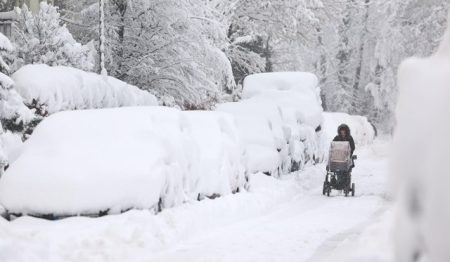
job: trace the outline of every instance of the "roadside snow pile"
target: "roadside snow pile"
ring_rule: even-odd
[[[132,208],[141,209],[158,209],[176,206],[186,201],[197,199],[201,195],[208,196],[229,194],[244,188],[246,179],[242,161],[244,152],[240,147],[240,142],[233,121],[229,116],[214,112],[184,112],[162,107],[137,107],[128,108],[61,112],[48,117],[36,128],[34,134],[25,144],[24,152],[11,166],[0,180],[0,203],[12,213],[69,215],[86,214],[97,214],[101,211],[116,213]]]
[[[372,144],[375,138],[375,132],[374,128],[370,123],[366,117],[346,114],[347,113],[333,113],[325,112],[323,115],[324,119],[323,126],[323,131],[325,135],[326,143],[326,148],[328,148],[330,143],[334,138],[337,134],[338,127],[342,124],[346,124],[349,126],[352,135],[357,146],[363,146],[367,145]]]
[[[246,150],[246,154],[248,158],[247,166],[247,170],[251,173],[263,172],[267,174],[281,175],[282,155],[287,155],[287,139],[283,129],[281,113],[275,105],[269,103],[261,104],[251,100],[244,100],[237,103],[227,103],[219,105],[216,110],[230,114],[235,118],[238,129]]]
[[[238,129],[246,148],[248,159],[248,172],[263,172],[269,174],[278,175],[301,169],[308,163],[314,161],[320,161],[323,155],[321,151],[321,145],[320,127],[322,123],[322,110],[317,77],[311,73],[293,72],[282,72],[278,73],[267,73],[251,75],[244,80],[243,96],[245,99],[239,102],[219,105],[216,110],[232,114],[237,120]]]
[[[189,125],[189,138],[193,140],[193,151],[192,171],[188,180],[190,183],[188,192],[194,192],[190,197],[205,196],[225,195],[236,190],[246,183],[244,174],[245,172],[245,160],[244,153],[234,119],[229,115],[218,112],[196,111],[185,111],[181,114],[185,116]],[[190,151],[190,147],[184,150]]]
[[[314,74],[305,72],[279,72],[275,73],[266,73],[251,75],[244,79],[243,98],[257,98],[263,101],[271,101],[281,107],[283,112],[287,118],[291,117],[300,122],[316,128],[322,124],[322,115],[323,110],[321,105],[320,90],[317,77]]]
[[[397,217],[396,234],[397,261],[401,262],[412,261],[450,261],[450,250],[448,246],[450,239],[450,192],[448,186],[450,182],[450,138],[450,121],[449,117],[450,107],[450,18],[449,27],[437,53],[426,59],[414,58],[406,60],[401,66],[399,72],[399,98],[397,110],[397,119],[398,125],[396,131],[392,174],[397,178],[397,190],[399,194],[400,210]]]
[[[40,111],[47,112],[51,114],[61,111],[87,109],[150,105],[157,105],[157,101],[155,97],[149,93],[112,77],[107,77],[73,68],[61,66],[51,67],[41,64],[35,65],[26,65],[12,75],[17,90],[24,100],[26,105],[40,108]]]

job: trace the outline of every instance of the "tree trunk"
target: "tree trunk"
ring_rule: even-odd
[[[100,49],[99,56],[100,54],[100,74],[105,76],[107,75],[107,71],[105,67],[105,25],[104,4],[104,0],[99,0],[99,25],[100,37],[99,41]]]
[[[358,61],[358,65],[356,69],[354,81],[354,85],[353,87],[355,91],[356,94],[360,88],[361,80],[361,76],[363,64],[365,46],[365,42],[364,41],[366,37],[367,33],[367,26],[369,15],[369,8],[370,0],[365,0],[364,5],[365,3],[365,13],[363,21],[364,21],[364,27],[361,33],[360,40],[359,57]]]

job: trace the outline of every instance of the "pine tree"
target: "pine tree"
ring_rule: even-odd
[[[13,35],[15,46],[15,54],[17,59],[13,67],[13,72],[25,64],[45,64],[53,66],[61,65],[75,67],[87,71],[93,70],[95,65],[94,54],[92,46],[88,45],[83,45],[75,41],[71,34],[65,26],[60,24],[60,17],[57,8],[42,1],[38,15],[33,15],[26,6],[18,10],[18,23],[16,23]]]

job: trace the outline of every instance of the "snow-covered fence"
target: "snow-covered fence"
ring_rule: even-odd
[[[36,128],[34,133],[26,143],[23,153],[11,166],[0,181],[0,204],[12,213],[41,215],[50,214],[57,215],[98,214],[99,212],[116,213],[132,208],[141,209],[160,209],[174,206],[190,200],[228,194],[242,190],[246,185],[244,154],[232,116],[216,112],[185,112],[163,107],[131,107],[129,108],[60,112],[48,117]]]
[[[231,113],[236,117],[239,130],[247,152],[249,172],[262,172],[276,175],[303,168],[306,163],[320,160],[323,155],[321,151],[321,139],[322,109],[317,77],[311,73],[297,72],[280,72],[278,73],[267,73],[248,76],[244,81],[243,100],[239,102],[219,105],[216,110]]]
[[[30,107],[36,108],[41,115],[51,114],[62,111],[69,110],[73,110],[130,106],[153,105],[157,105],[157,100],[153,95],[136,87],[112,77],[107,77],[73,68],[61,66],[51,67],[46,65],[39,64],[35,65],[26,65],[13,74],[12,78],[15,82],[15,87],[17,91],[23,98],[26,105]]]

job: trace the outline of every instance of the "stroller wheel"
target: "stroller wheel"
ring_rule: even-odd
[[[322,192],[324,196],[326,194],[327,188],[327,184],[328,183],[324,182],[323,187],[323,192]]]
[[[351,188],[352,193],[352,197],[356,196],[355,195],[355,185],[356,184],[352,183],[352,190]]]

